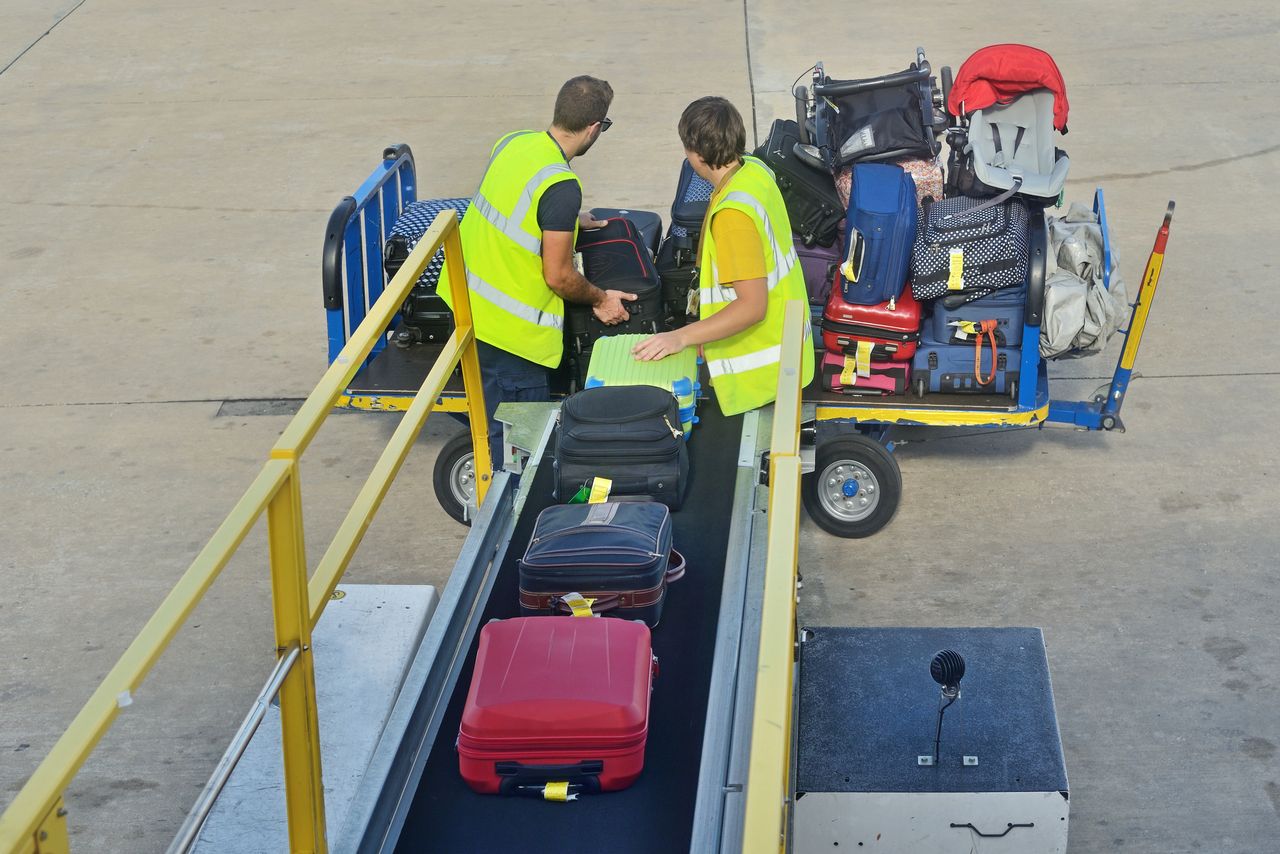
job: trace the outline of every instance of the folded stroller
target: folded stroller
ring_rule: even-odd
[[[1055,146],[1054,130],[1067,133],[1068,102],[1062,76],[1050,54],[1026,45],[1004,44],[979,49],[960,68],[952,85],[947,68],[942,75],[945,104],[954,124],[947,131],[952,153],[948,164],[947,195],[1006,198],[1015,194],[1040,203],[1055,203],[1064,187],[1070,163],[1066,153]]]
[[[811,90],[799,85],[795,91],[801,148],[807,146],[810,159],[834,172],[854,162],[884,161],[904,157],[935,158],[942,147],[938,139],[946,124],[941,96],[922,48],[917,48],[916,60],[904,71],[875,78],[855,80],[838,80],[828,77],[821,62],[815,65]]]

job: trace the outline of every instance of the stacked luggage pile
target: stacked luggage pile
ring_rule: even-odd
[[[998,45],[978,51],[962,66],[954,85],[945,67],[939,92],[923,51],[906,71],[870,80],[840,81],[827,77],[821,65],[815,65],[812,88],[797,87],[797,120],[776,120],[766,143],[755,152],[774,169],[792,220],[796,249],[803,265],[820,351],[820,382],[825,391],[868,396],[968,392],[1017,395],[1025,320],[1038,324],[1038,296],[1028,311],[1028,293],[1042,288],[1044,271],[1044,208],[1059,199],[1070,161],[1054,145],[1053,130],[1065,131],[1066,99],[1061,76],[1048,53],[1018,45]],[[944,182],[940,138],[945,129],[952,150]],[[824,214],[841,211],[836,223]]]

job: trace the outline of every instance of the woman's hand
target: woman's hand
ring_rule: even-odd
[[[655,361],[680,352],[687,347],[680,329],[652,336],[636,344],[632,352],[636,359],[643,361]]]

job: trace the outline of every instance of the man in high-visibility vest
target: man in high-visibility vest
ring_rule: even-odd
[[[699,251],[699,320],[677,330],[656,335],[639,342],[632,351],[639,360],[657,360],[692,346],[702,346],[720,409],[728,416],[766,405],[776,398],[785,305],[790,300],[808,301],[802,270],[792,242],[792,231],[785,205],[771,169],[755,157],[745,156],[745,130],[740,113],[724,98],[707,96],[688,105],[677,128],[693,171],[715,186],[702,229]],[[810,330],[806,324],[802,361],[802,383],[807,385],[813,378],[815,359]]]
[[[557,97],[551,126],[545,131],[519,131],[502,136],[493,147],[486,172],[459,228],[464,255],[494,462],[500,463],[501,428],[493,414],[500,401],[549,401],[549,370],[560,364],[563,348],[564,301],[588,304],[603,323],[613,325],[629,318],[623,302],[635,299],[635,295],[596,287],[577,271],[573,259],[578,229],[604,226],[582,211],[581,182],[568,165],[573,158],[585,154],[612,123],[607,114],[614,92],[607,82],[586,75],[567,80]],[[447,288],[440,293],[448,301]]]

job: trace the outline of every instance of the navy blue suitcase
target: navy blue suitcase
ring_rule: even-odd
[[[933,341],[948,344],[972,344],[973,336],[972,326],[988,319],[995,320],[997,324],[995,331],[998,347],[1020,346],[1023,339],[1025,308],[1025,295],[1022,289],[1015,288],[995,292],[988,296],[951,308],[946,307],[944,299],[935,302],[932,315],[927,322],[927,334]]]
[[[912,384],[917,395],[922,397],[925,392],[1007,394],[1016,399],[1022,349],[1018,347],[997,347],[994,372],[992,368],[992,349],[985,341],[979,350],[981,361],[980,366],[975,366],[975,348],[973,344],[943,344],[926,338],[919,345],[912,362]],[[990,383],[981,383],[977,374],[980,369],[982,379],[992,378]]]
[[[686,259],[695,259],[702,226],[714,188],[711,184],[696,174],[686,158],[682,164],[675,196],[671,209],[671,223],[669,231],[677,261],[683,264]]]
[[[874,163],[856,163],[852,171],[852,190],[847,212],[848,234],[845,251],[843,295],[846,302],[864,305],[877,305],[899,297],[908,279],[918,220],[917,198],[913,178],[898,165]]]

